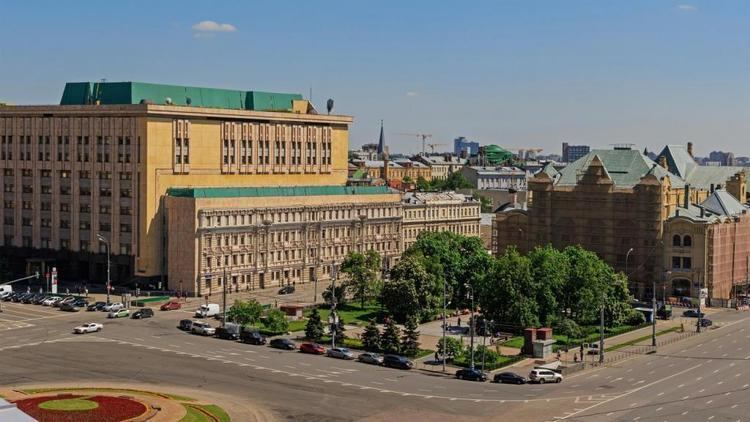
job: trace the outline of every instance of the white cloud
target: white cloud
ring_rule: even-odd
[[[677,6],[677,8],[678,10],[686,12],[692,12],[697,11],[697,7],[693,5],[687,4],[681,4]]]
[[[407,93],[406,91],[406,96],[410,97],[414,97],[418,95],[418,93],[414,91],[408,91]]]
[[[202,21],[192,26],[192,30],[199,32],[234,32],[238,30],[234,25],[227,23],[218,23],[214,21],[206,20],[207,21]]]

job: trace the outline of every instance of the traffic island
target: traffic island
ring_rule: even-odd
[[[225,410],[218,406],[183,396],[124,388],[74,388],[58,387],[56,388],[39,388],[20,390],[0,390],[0,393],[21,410],[40,422],[166,422],[230,422],[231,418]]]

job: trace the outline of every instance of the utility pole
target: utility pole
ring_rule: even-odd
[[[227,284],[228,280],[227,279],[226,266],[224,266],[223,273],[223,281],[222,285],[223,289],[223,311],[221,327],[225,327],[226,319],[226,306]]]
[[[336,313],[336,308],[337,302],[335,289],[336,287],[336,268],[334,263],[331,266],[332,290],[332,297],[331,312],[329,318],[330,327],[332,336],[332,348],[335,348],[336,331],[338,320]]]
[[[604,312],[605,298],[605,294],[603,291],[601,304],[600,309],[600,331],[599,354],[599,363],[602,364],[604,363]]]
[[[701,331],[701,324],[702,320],[701,311],[702,289],[702,273],[699,273],[699,278],[698,311],[698,316],[696,324],[697,326],[697,332],[700,333]]]
[[[655,278],[652,282],[652,346],[656,348],[656,314],[657,310],[656,305],[656,290]]]
[[[471,361],[470,365],[471,369],[475,369],[474,350],[474,329],[475,325],[474,306],[474,290],[472,285],[466,283],[466,287],[470,290],[471,302],[471,315],[469,327],[470,331],[470,339],[471,357]]]
[[[106,247],[107,257],[107,275],[106,294],[106,298],[107,304],[111,304],[110,297],[111,284],[110,269],[110,245],[108,239],[103,236],[100,232],[97,237],[100,242],[104,243]]]
[[[446,331],[447,325],[446,310],[446,286],[447,282],[444,277],[443,282],[443,314],[442,337],[442,346],[443,344],[442,362],[443,372],[446,372],[446,357],[447,353],[446,342]]]

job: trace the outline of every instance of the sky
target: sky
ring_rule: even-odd
[[[560,153],[562,141],[609,149],[612,144],[629,143],[655,150],[666,144],[694,143],[698,156],[718,149],[734,151],[737,156],[750,155],[750,2],[743,0],[506,0],[459,2],[411,1],[218,1],[55,1],[3,0],[0,10],[0,101],[18,104],[57,104],[66,81],[134,81],[298,93],[311,98],[317,109],[324,111],[327,98],[335,99],[334,113],[355,116],[350,138],[351,147],[377,141],[382,118],[390,151],[416,152],[422,148],[419,138],[401,133],[431,133],[438,149],[450,150],[456,136],[512,148],[543,148],[545,153]]]

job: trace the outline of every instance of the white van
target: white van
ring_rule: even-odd
[[[12,285],[0,285],[0,293],[5,293],[9,294],[13,292]]]
[[[208,304],[206,305],[201,305],[199,309],[195,312],[195,317],[199,317],[204,318],[214,316],[220,314],[220,309],[218,304]]]

